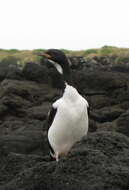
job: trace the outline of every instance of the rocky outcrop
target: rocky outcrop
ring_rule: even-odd
[[[68,158],[61,160],[58,164],[54,161],[50,162],[48,158],[39,156],[25,155],[11,153],[4,158],[3,159],[2,166],[5,165],[0,180],[1,182],[3,178],[7,185],[1,185],[1,189],[4,190],[25,189],[25,190],[29,189],[33,190],[37,189],[54,190],[61,190],[78,189],[82,190],[89,189],[87,190],[98,189],[110,189],[114,190],[119,189],[128,189],[129,185],[129,173],[128,169],[129,165],[128,160],[129,148],[129,139],[125,136],[119,133],[105,132],[97,132],[92,134],[91,134],[74,148]]]
[[[56,100],[60,95],[60,91],[55,88],[61,85],[56,75],[54,68],[48,68],[47,64],[28,63],[21,69],[16,63],[0,64],[0,152],[0,190],[43,190],[60,189],[64,190],[77,189],[83,190],[84,189],[93,190],[97,189],[102,190],[129,190],[129,112],[129,87],[128,64],[123,63],[122,68],[118,69],[119,65],[114,64],[112,57],[94,57],[90,60],[87,60],[82,57],[72,57],[71,60],[72,75],[74,84],[82,95],[87,99],[90,105],[90,113],[89,132],[87,137],[73,147],[68,157],[59,161],[59,163],[50,160],[48,151],[46,121],[47,114],[52,102]]]

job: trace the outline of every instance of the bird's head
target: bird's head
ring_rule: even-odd
[[[70,62],[66,55],[65,54],[65,53],[60,50],[56,49],[50,49],[44,52],[39,54],[39,55],[48,60],[48,64],[53,65],[55,67],[58,72],[57,78],[59,78],[60,87],[58,88],[61,88],[63,91],[65,88],[66,84],[72,85],[72,82],[70,68]]]
[[[40,56],[42,56],[47,59],[48,59],[48,60],[50,63],[51,64],[54,66],[55,66],[55,67],[60,74],[66,74],[67,72],[69,73],[70,68],[69,70],[70,63],[64,52],[60,51],[62,50],[54,49],[50,49],[45,52],[43,53],[40,53]]]

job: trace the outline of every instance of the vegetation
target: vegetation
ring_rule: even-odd
[[[127,63],[125,62],[129,62],[129,48],[121,48],[110,46],[105,46],[101,48],[100,48],[76,51],[67,50],[65,49],[61,49],[69,56],[83,56],[89,59],[95,56],[99,56],[97,57],[104,56],[108,56],[113,57],[115,58],[115,62],[121,63],[122,62]],[[0,49],[0,61],[1,61],[6,58],[9,57],[13,59],[14,58],[19,62],[23,64],[26,62],[38,62],[40,58],[36,55],[40,52],[45,51],[44,49],[26,50],[22,50],[12,49],[8,50]]]

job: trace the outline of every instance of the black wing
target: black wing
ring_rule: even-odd
[[[54,108],[52,107],[48,115],[47,122],[47,129],[49,129],[53,121],[57,111],[57,108]],[[48,139],[48,144],[50,151],[51,158],[53,159],[52,155],[54,155],[54,151]]]
[[[90,107],[88,106],[87,108],[88,116],[90,116]]]
[[[47,122],[48,128],[48,130],[51,125],[53,121],[57,111],[57,108],[53,108],[53,106],[49,112]]]

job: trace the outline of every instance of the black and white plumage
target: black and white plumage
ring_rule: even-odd
[[[88,130],[88,114],[87,110],[89,106],[88,107],[88,102],[84,99],[72,85],[69,63],[68,59],[62,51],[54,49],[51,49],[44,53],[43,54],[57,70],[60,75],[62,76],[61,80],[63,81],[62,86],[63,93],[61,98],[56,101],[52,104],[52,108],[50,112],[49,111],[48,124],[49,127],[48,132],[48,139],[50,146],[50,153],[52,157],[56,159],[57,162],[61,156],[66,156],[74,144],[87,134]]]

